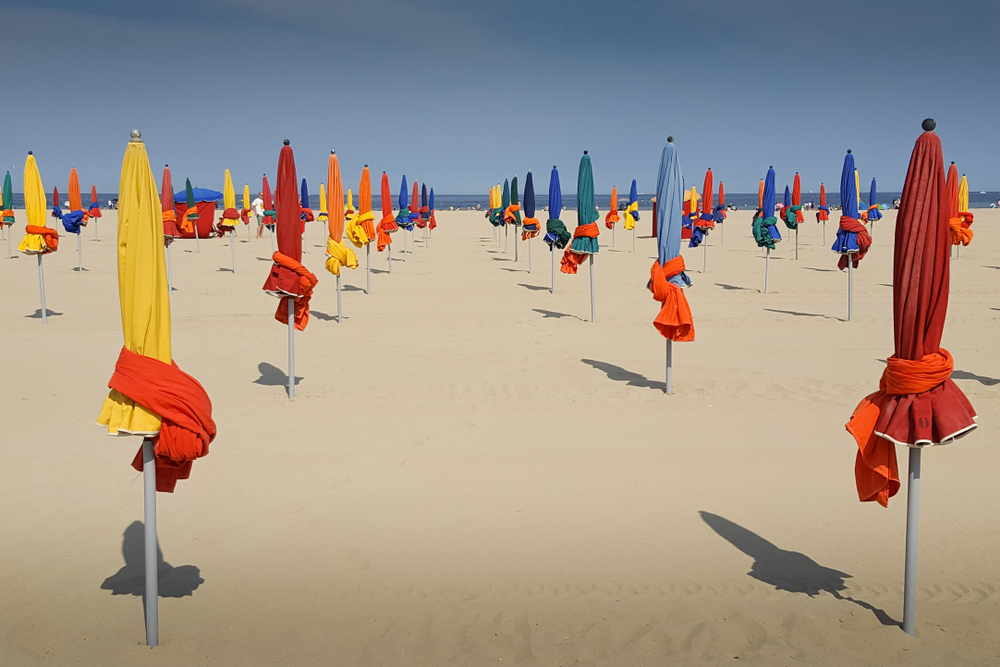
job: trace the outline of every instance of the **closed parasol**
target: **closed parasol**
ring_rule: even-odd
[[[657,259],[651,267],[650,280],[647,287],[662,307],[652,324],[666,340],[666,363],[665,392],[672,393],[672,341],[686,342],[694,340],[694,329],[691,311],[682,289],[691,286],[691,281],[685,272],[684,260],[680,254],[683,196],[683,179],[673,137],[668,137],[662,153],[657,179],[656,194],[658,212]]]
[[[410,201],[411,209],[411,217],[413,224],[410,229],[410,252],[413,253],[415,240],[414,237],[414,229],[420,220],[419,215],[418,196],[419,198],[418,182],[414,179]]]
[[[189,178],[187,178],[185,187],[186,209],[181,218],[181,230],[185,232],[194,234],[196,241],[196,251],[200,253],[200,239],[198,226],[197,222],[200,218],[196,205],[193,189]]]
[[[0,200],[0,227],[4,228],[7,239],[8,259],[13,257],[11,250],[12,227],[15,221],[13,206],[13,200],[12,183],[10,173],[6,172]]]
[[[45,295],[43,265],[42,259],[44,255],[57,251],[59,238],[57,230],[45,226],[46,196],[34,155],[29,150],[24,171],[24,198],[27,220],[26,233],[18,247],[19,251],[37,257],[41,304],[41,316],[43,323],[47,323],[47,313]]]
[[[825,223],[829,220],[829,208],[827,204],[825,185],[821,183],[820,196],[820,204],[816,212],[817,222],[823,223],[823,243],[826,243]]]
[[[798,260],[798,229],[799,223],[803,221],[801,201],[801,183],[799,173],[796,172],[791,193],[786,185],[784,202],[780,212],[780,216],[787,228],[795,231],[795,259]]]
[[[234,274],[236,273],[235,262],[235,229],[240,221],[240,213],[236,206],[236,197],[232,179],[229,169],[226,169],[224,175],[223,204],[223,211],[218,224],[220,237],[228,232],[230,240],[231,256],[231,267]]]
[[[294,157],[289,141],[285,140],[279,156],[276,186],[277,193],[276,230],[278,249],[272,254],[273,264],[262,290],[280,299],[274,318],[289,325],[289,361],[288,390],[289,398],[295,398],[294,350],[294,329],[305,330],[309,319],[309,303],[318,279],[301,264],[302,250],[301,221],[299,215],[300,203],[297,194],[297,181]]]
[[[605,224],[606,228],[614,232],[615,224],[621,220],[618,211],[618,203],[617,188],[613,186],[612,190],[609,210],[605,217]],[[615,244],[612,241],[612,246]]]
[[[869,232],[858,219],[858,198],[856,189],[857,179],[853,155],[849,149],[845,157],[841,183],[841,202],[842,212],[836,238],[831,250],[840,255],[837,266],[841,270],[848,269],[848,321],[853,320],[853,271],[870,249],[872,241]]]
[[[66,232],[77,235],[78,257],[78,274],[82,275],[82,230],[89,220],[89,214],[83,207],[78,174],[75,168],[72,167],[69,180],[68,195],[70,211],[62,215],[62,222]]]
[[[765,275],[765,293],[769,293],[769,267],[770,251],[775,248],[775,243],[781,240],[780,234],[777,229],[777,219],[774,215],[775,207],[775,172],[771,166],[766,177],[761,183],[759,191],[759,206],[753,218],[752,225],[752,232],[758,247],[766,248]]]
[[[576,274],[579,266],[583,261],[589,258],[591,297],[591,321],[596,322],[593,256],[599,252],[599,227],[596,223],[598,216],[595,201],[592,165],[588,151],[584,151],[580,164],[578,174],[577,197],[578,202],[577,211],[578,221],[570,247],[565,250],[561,263],[560,271],[569,274]]]
[[[341,267],[345,266],[355,270],[359,265],[355,253],[343,241],[345,226],[345,211],[343,205],[343,187],[338,158],[332,151],[328,160],[328,190],[329,194],[328,205],[330,214],[328,223],[329,233],[326,252],[328,256],[325,266],[328,271],[336,276],[337,282],[338,323],[342,323],[341,272]]]
[[[381,181],[380,194],[382,213],[382,217],[376,228],[377,242],[377,250],[380,252],[388,248],[388,260],[389,272],[391,273],[392,264],[391,255],[391,234],[399,229],[393,216],[392,201],[391,193],[387,173],[383,172]]]
[[[934,120],[927,119],[914,146],[902,192],[896,225],[893,264],[893,314],[894,354],[889,357],[877,391],[862,399],[846,427],[859,446],[854,470],[860,501],[875,501],[885,506],[899,488],[895,445],[909,447],[909,468],[903,629],[911,635],[915,632],[916,559],[921,451],[925,447],[952,443],[975,428],[976,411],[951,378],[954,364],[951,354],[940,346],[947,311],[949,292],[949,247],[948,198],[940,139],[934,132]]]
[[[101,209],[98,202],[98,197],[96,185],[92,185],[91,192],[91,199],[88,212],[89,217],[95,221],[94,231],[95,233],[95,239],[98,239],[96,219],[102,217]]]
[[[272,197],[272,192],[266,174],[262,178],[262,198],[264,210],[263,211],[263,225],[269,230],[272,248],[273,252],[275,249],[275,231],[276,217],[275,204]]]
[[[629,196],[629,202],[623,213],[624,221],[624,229],[632,231],[632,253],[635,249],[635,227],[640,218],[638,209],[637,186],[636,180],[632,179]]]
[[[118,202],[118,280],[124,342],[108,385],[110,390],[96,422],[107,427],[108,435],[132,435],[142,437],[143,443],[131,464],[144,475],[146,588],[145,599],[147,645],[158,645],[156,491],[173,492],[178,480],[189,478],[194,460],[207,455],[217,429],[212,417],[211,401],[200,383],[177,367],[171,353],[170,307],[165,263],[161,205],[145,148],[138,131],[133,131],[123,159]]]
[[[973,222],[973,214],[968,212],[968,184],[965,175],[960,181],[958,177],[958,170],[953,161],[949,167],[947,178],[948,200],[948,211],[950,235],[950,244],[956,246],[956,260],[961,246],[968,246],[974,236],[970,227]]]
[[[529,264],[528,273],[532,273],[532,239],[536,237],[540,232],[541,228],[541,223],[535,216],[535,197],[532,172],[529,170],[526,176],[524,192],[524,208],[525,217],[523,220],[522,235],[522,239],[528,242]]]
[[[514,176],[511,181],[510,196],[510,204],[505,208],[504,215],[504,221],[506,225],[512,225],[514,228],[514,237],[515,261],[518,261],[518,249],[519,245],[518,240],[519,229],[522,224],[521,209],[519,197],[517,176]]]
[[[551,255],[552,271],[551,287],[550,292],[554,295],[556,249],[565,249],[572,237],[559,217],[562,209],[562,201],[561,188],[557,168],[553,165],[548,192],[548,218],[546,224],[546,233],[542,240],[549,246]]]
[[[409,193],[408,193],[406,176],[403,174],[398,201],[399,208],[396,218],[396,225],[404,230],[403,258],[404,262],[406,261],[407,247],[406,233],[413,230],[413,218],[409,208]]]

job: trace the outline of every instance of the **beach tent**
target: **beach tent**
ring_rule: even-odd
[[[665,393],[672,394],[672,341],[684,342],[693,341],[695,335],[691,311],[682,289],[693,284],[685,272],[685,264],[680,252],[682,219],[683,179],[673,138],[669,136],[662,153],[657,179],[656,196],[658,207],[657,258],[651,267],[650,280],[647,287],[662,307],[652,324],[666,340],[666,364]]]
[[[262,289],[267,293],[280,299],[275,315],[276,320],[288,325],[288,352],[289,356],[288,377],[288,394],[290,399],[295,397],[294,342],[294,329],[305,330],[309,320],[309,303],[318,279],[301,264],[302,242],[300,212],[294,156],[289,141],[285,140],[279,156],[276,186],[276,232],[278,248],[272,255],[273,263]]]
[[[194,207],[198,215],[197,219],[191,219],[191,230],[184,230],[185,224],[178,225],[180,234],[179,238],[196,238],[205,238],[212,235],[216,206],[219,201],[223,199],[223,193],[208,189],[193,187],[191,191]],[[174,193],[174,207],[177,220],[182,220],[188,209],[187,196],[187,190]]]
[[[949,252],[948,201],[941,146],[933,120],[927,119],[913,149],[903,188],[895,232],[892,281],[894,353],[888,357],[877,391],[864,398],[854,411],[846,427],[858,446],[855,468],[857,491],[862,502],[873,501],[885,506],[900,487],[895,445],[909,447],[909,459],[903,629],[913,636],[915,629],[917,535],[922,448],[951,443],[976,428],[976,411],[951,378],[955,362],[948,351],[940,347],[949,299]]]

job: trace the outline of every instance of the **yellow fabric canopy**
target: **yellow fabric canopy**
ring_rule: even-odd
[[[236,199],[234,187],[229,169],[225,169],[225,173],[223,197],[224,208],[236,208]]]
[[[317,218],[319,220],[328,219],[328,209],[325,184],[321,183],[319,196],[320,208]]]
[[[30,154],[27,157],[24,173],[24,199],[28,225],[40,227],[46,227],[47,202],[44,188],[34,156]],[[19,245],[18,250],[27,254],[43,254],[49,251],[41,234],[26,234]]]
[[[331,238],[328,238],[327,248],[326,252],[329,256],[325,265],[326,269],[332,274],[336,276],[340,276],[340,270],[342,266],[352,269],[358,268],[359,263],[354,251],[347,247],[342,241],[338,242]]]
[[[969,209],[969,191],[967,179],[965,175],[963,175],[960,182],[958,197],[958,202],[959,212],[967,213]]]
[[[170,322],[170,308],[164,249],[164,239],[160,198],[143,141],[134,138],[127,145],[123,162],[119,191],[117,252],[119,293],[125,346],[129,351],[170,364],[172,360]],[[97,423],[107,426],[109,434],[155,435],[160,431],[161,421],[159,416],[134,402],[115,390],[111,390],[102,407]]]
[[[632,215],[633,212],[638,211],[638,201],[629,204],[624,211],[623,216],[623,225],[625,230],[631,230],[635,228],[635,221]]]

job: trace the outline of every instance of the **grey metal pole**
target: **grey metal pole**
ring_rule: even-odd
[[[848,308],[848,321],[853,321],[853,257],[848,253],[848,268],[849,286],[848,295],[849,299]]]
[[[672,340],[668,339],[666,341],[666,363],[665,386],[665,393],[669,395],[672,394]]]
[[[527,242],[528,246],[529,263],[528,272],[530,275],[532,271],[532,238],[534,237],[529,237]]]
[[[8,259],[12,258],[11,244],[12,230],[13,229],[9,230],[8,229],[7,237],[8,255]]]
[[[303,223],[302,244],[302,251],[304,255],[307,251],[307,244],[308,246],[307,237],[307,223]]]
[[[612,247],[615,247],[615,236],[616,228],[613,224],[612,227]]]
[[[294,364],[295,360],[294,343],[294,320],[295,300],[292,296],[287,299],[288,317],[288,355],[289,359],[288,364],[289,373],[288,380],[288,392],[290,400],[295,397],[295,371]]]
[[[770,248],[767,248],[766,254],[765,275],[765,287],[764,294],[768,293],[769,289],[769,268],[770,252]]]
[[[505,222],[504,227],[505,231],[504,236],[504,254],[508,253],[507,252],[508,227],[508,226]]]
[[[270,237],[272,249],[272,254],[275,250],[275,245],[274,234],[273,225],[268,225],[268,228],[270,233]]]
[[[337,274],[336,278],[337,294],[337,318],[338,324],[342,323],[342,307],[341,276]]]
[[[366,294],[370,295],[371,289],[371,281],[370,258],[370,254],[371,242],[366,243],[366,273],[367,285]]]
[[[95,240],[98,240],[97,219],[98,218],[94,218],[94,224]]]
[[[725,225],[721,222],[719,223],[720,229],[720,245],[724,247],[724,233]]]
[[[148,646],[153,647],[158,646],[158,561],[156,511],[156,476],[154,446],[152,439],[144,438],[142,446],[143,460],[144,508],[144,540],[145,586],[144,596],[146,617],[146,641]]]
[[[825,246],[826,240],[826,236],[825,225],[826,221],[824,220],[822,224],[823,226],[823,242]]]
[[[632,233],[632,251],[634,254],[635,248],[635,229],[633,226]]]
[[[78,274],[82,274],[82,232],[78,231],[77,235],[78,243]]]
[[[795,259],[798,260],[799,241],[799,237],[798,228],[796,228],[795,233]]]
[[[704,249],[703,250],[703,274],[707,273],[707,235],[703,240]]]
[[[593,254],[589,254],[589,261],[590,282],[591,302],[591,321],[592,323],[596,321],[595,301],[594,280],[594,258]]]
[[[404,242],[403,247],[403,261],[406,262],[407,248],[407,230],[403,229],[404,233],[403,238]]]
[[[555,278],[556,273],[555,266],[555,254],[556,256],[555,248],[550,247],[551,261],[551,294],[553,294],[554,296]]]
[[[388,271],[390,275],[392,271],[391,245],[391,243],[387,245],[388,261]],[[404,239],[405,237],[405,230],[404,232]]]
[[[200,240],[198,232],[198,220],[194,220],[193,223],[196,240],[196,251],[200,253]]]
[[[515,255],[515,262],[519,261],[518,260],[519,238],[517,228],[515,225],[514,241]]]
[[[36,254],[37,255],[41,302],[41,308],[43,324],[47,323],[47,313],[45,296],[44,280],[42,258],[43,260],[43,253]]]
[[[172,283],[172,255],[171,250],[172,242],[172,238],[166,238],[166,256],[167,266],[168,288],[168,295],[173,292]]]
[[[234,274],[236,273],[235,264],[235,228],[231,228],[230,235],[231,256],[232,264],[232,270]]]
[[[912,637],[915,633],[915,622],[917,579],[917,558],[919,515],[919,502],[921,459],[921,448],[911,447],[909,451],[909,470],[908,475],[905,562],[904,591],[904,609],[903,630]]]

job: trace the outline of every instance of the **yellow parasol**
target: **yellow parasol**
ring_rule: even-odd
[[[958,196],[959,212],[968,212],[969,208],[969,191],[967,177],[963,175],[960,182]]]
[[[245,184],[243,192],[243,197],[242,208],[245,210],[249,210],[251,201],[250,196],[250,192],[249,185]]]
[[[225,169],[225,174],[223,197],[224,208],[229,209],[236,209],[236,199],[234,187],[229,169]]]
[[[319,196],[320,208],[317,218],[319,220],[328,220],[328,208],[325,184],[321,183]]]
[[[27,254],[41,255],[56,251],[58,244],[58,233],[45,226],[47,205],[46,196],[38,168],[34,156],[29,152],[26,162],[24,174],[24,197],[28,228],[47,229],[50,233],[41,232],[33,233],[29,231],[18,246],[18,250]]]
[[[859,172],[856,168],[855,173],[856,189],[858,204],[859,212],[862,207],[862,203],[860,185]]]

